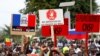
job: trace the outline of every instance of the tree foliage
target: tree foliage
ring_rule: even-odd
[[[6,25],[5,24],[5,28],[2,28],[4,33],[4,35],[6,35],[10,36],[11,35],[10,32],[10,26]]]
[[[14,42],[17,43],[21,42],[21,36],[19,35],[11,35],[10,31],[11,33],[10,26],[6,25],[4,26],[6,27],[2,28],[2,35],[1,33],[2,37],[3,41],[4,40],[6,35],[13,39]],[[0,38],[1,38],[1,37],[0,36]]]
[[[26,0],[26,9],[25,7],[24,12],[22,9],[23,13],[27,13],[34,12],[38,13],[38,10],[43,9],[49,9],[60,8],[59,5],[62,1],[63,2],[75,1],[75,5],[70,7],[69,8],[70,12],[71,10],[71,16],[74,17],[76,13],[90,13],[90,0]],[[97,7],[97,3],[96,5],[95,0],[93,0],[92,5],[93,3],[92,7],[93,5],[93,10],[94,12]],[[64,9],[66,9],[65,7]]]
[[[82,13],[89,14],[90,12],[90,0],[26,0],[26,8],[20,10],[20,12],[25,13],[23,14],[31,13],[29,12],[33,13],[34,11],[37,16],[38,19],[38,11],[38,10],[43,9],[53,9],[57,8],[55,9],[60,8],[62,7],[59,7],[59,4],[62,2],[66,2],[75,1],[75,5],[74,6],[70,6],[68,7],[70,12],[71,12],[71,17],[72,19],[71,20],[72,26],[75,21],[74,19],[76,14],[78,13]],[[97,9],[97,5],[95,1],[96,0],[92,0],[92,5],[93,9],[92,7],[93,12]],[[63,7],[65,13],[66,8],[67,7]],[[39,23],[39,22],[37,19],[37,23]]]

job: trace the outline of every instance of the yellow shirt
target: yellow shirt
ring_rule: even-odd
[[[63,47],[63,53],[66,53],[64,52],[69,51],[69,49],[66,45],[66,47]]]

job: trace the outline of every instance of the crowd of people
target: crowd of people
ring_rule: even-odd
[[[77,40],[62,42],[64,41],[58,41],[57,46],[54,46],[54,44],[52,40],[51,39],[47,40],[49,39],[43,41],[39,41],[35,40],[31,43],[33,44],[27,43],[28,45],[24,47],[24,52],[21,52],[21,46],[22,48],[21,44],[12,45],[14,46],[12,47],[2,47],[2,49],[0,44],[0,56],[88,56],[86,55],[91,56],[100,56],[100,40],[94,40],[96,41],[92,40],[89,40],[88,43],[88,50],[86,50],[85,41],[81,40]]]

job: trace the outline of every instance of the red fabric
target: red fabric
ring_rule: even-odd
[[[52,26],[54,27],[54,34],[57,36],[66,36],[68,33],[68,19],[64,19],[64,25],[56,25]],[[51,36],[51,27],[49,26],[42,26],[41,33],[42,31],[42,36]]]
[[[54,34],[57,36],[66,36],[68,33],[68,27],[65,25],[55,25],[54,28]]]
[[[5,42],[6,46],[11,46],[11,42]]]
[[[34,15],[28,15],[28,26],[31,27],[35,27],[36,23],[36,16]]]
[[[65,18],[64,21],[64,26],[65,24],[68,28],[68,18]]]
[[[86,38],[86,34],[68,34],[66,37],[66,39],[73,40],[78,39],[76,40],[81,40]]]
[[[100,27],[99,29],[100,21],[100,15],[96,15],[86,14],[77,14],[76,17],[76,24],[75,25],[76,31],[83,32],[99,32],[99,31]]]
[[[50,26],[42,26],[41,30],[42,34],[42,36],[49,37],[47,36],[51,36],[51,30]]]

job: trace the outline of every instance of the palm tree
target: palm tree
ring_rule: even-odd
[[[4,35],[2,30],[0,30],[0,42],[3,42],[4,40],[3,34]]]
[[[6,36],[10,36],[10,27],[6,25],[5,26],[3,29],[1,26],[0,37],[0,42],[4,42],[4,40]]]
[[[10,30],[11,32],[10,27],[11,26],[5,25],[4,29],[3,27],[2,30],[3,31],[2,35],[3,39],[5,36],[8,36],[13,39],[14,42],[16,43],[20,43],[21,41],[21,36],[17,35],[11,35]]]
[[[1,28],[3,29],[4,36],[5,35],[11,36],[10,31],[10,27],[6,25],[5,24],[5,28]]]

